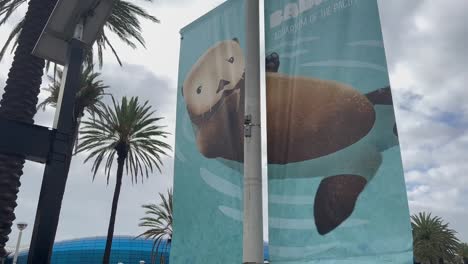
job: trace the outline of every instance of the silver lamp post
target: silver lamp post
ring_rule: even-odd
[[[261,117],[260,104],[260,44],[259,33],[260,29],[259,12],[259,0],[246,0],[245,8],[246,14],[246,51],[245,88],[246,90],[245,103],[244,160],[244,193],[243,238],[243,264],[259,264],[263,263],[263,228],[262,205],[262,189],[261,160],[262,156],[261,147],[261,136],[260,121]]]
[[[19,250],[21,242],[22,235],[22,231],[26,229],[28,225],[27,223],[18,223],[17,226],[20,232],[19,233],[18,239],[15,251],[13,262],[13,264],[16,264],[17,262],[18,257],[19,253]]]
[[[82,65],[86,48],[91,48],[112,11],[114,0],[58,0],[56,5],[33,51],[34,55],[65,66],[56,111],[53,134],[54,138],[45,168],[28,258],[28,264],[49,264],[59,218],[62,201],[73,150],[73,138],[75,126],[74,105],[80,82],[82,70]]]

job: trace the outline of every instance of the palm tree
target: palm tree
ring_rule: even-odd
[[[109,86],[104,85],[102,80],[99,79],[101,73],[94,72],[92,66],[87,66],[84,70],[81,76],[80,88],[76,96],[75,107],[75,133],[73,141],[77,143],[78,136],[78,132],[82,117],[83,117],[87,111],[93,118],[98,114],[100,114],[100,110],[104,105],[102,101],[105,94],[106,96],[105,90]],[[61,80],[63,75],[63,71],[58,68],[54,76],[48,76],[50,83],[48,87],[42,89],[49,93],[49,96],[40,103],[37,108],[45,110],[48,105],[56,108],[60,90],[60,83],[55,81],[56,79]]]
[[[462,243],[459,248],[458,253],[458,254],[462,260],[464,264],[468,264],[468,244],[466,243]]]
[[[98,114],[100,110],[104,105],[102,101],[103,97],[108,86],[103,84],[103,81],[99,79],[101,74],[93,71],[93,66],[87,66],[84,70],[81,76],[79,91],[76,96],[75,107],[75,114],[78,118],[82,118],[86,112],[92,115]],[[56,108],[60,90],[60,83],[55,81],[57,79],[62,79],[63,71],[59,69],[56,72],[56,76],[48,76],[50,83],[48,87],[42,89],[49,92],[49,96],[40,103],[36,108],[44,110],[48,105]]]
[[[152,251],[152,263],[154,264],[157,256],[157,252],[160,252],[160,260],[164,259],[162,254],[167,248],[171,244],[173,228],[172,230],[173,216],[172,214],[173,210],[172,204],[173,198],[173,193],[171,188],[167,192],[167,198],[162,193],[158,193],[162,201],[158,204],[150,204],[142,205],[143,208],[146,209],[145,214],[146,216],[140,219],[140,223],[139,226],[149,228],[137,237],[144,237],[149,240],[150,238],[154,240]],[[166,241],[165,247],[163,250],[159,251],[159,246],[165,239]]]
[[[37,97],[39,93],[43,68],[45,64],[43,60],[31,55],[31,52],[44,26],[51,11],[55,4],[56,0],[30,0],[29,7],[23,22],[23,29],[21,34],[19,35],[18,42],[12,66],[10,70],[2,100],[0,102],[0,118],[17,120],[28,123],[33,123],[33,117],[36,112]],[[16,204],[17,195],[20,184],[19,178],[22,174],[22,170],[24,163],[24,157],[17,155],[7,155],[0,152],[0,259],[6,255],[5,245],[8,240],[8,236],[11,231],[12,222],[15,218],[14,211]],[[11,3],[2,0],[0,3],[0,25],[12,13],[7,10],[14,10],[15,6],[21,4],[26,1],[17,0]]]
[[[102,113],[95,121],[83,121],[82,136],[78,149],[79,152],[86,151],[90,153],[84,162],[94,159],[92,170],[94,179],[100,166],[105,163],[105,168],[104,172],[107,177],[107,183],[109,183],[110,174],[115,157],[117,160],[117,164],[116,183],[115,187],[104,255],[103,260],[103,264],[108,264],[110,259],[110,255],[118,203],[122,182],[124,167],[127,174],[131,175],[132,182],[138,182],[138,176],[141,176],[141,180],[156,168],[161,172],[161,155],[166,155],[166,150],[171,150],[170,146],[162,141],[169,134],[163,131],[163,127],[156,124],[163,118],[157,117],[153,117],[154,113],[148,103],[140,104],[137,97],[132,97],[129,100],[124,96],[120,104],[112,98],[113,106],[106,106],[102,109]]]
[[[456,255],[457,250],[459,247],[459,240],[455,237],[456,232],[448,227],[448,224],[443,223],[442,219],[436,216],[432,217],[430,213],[428,215],[424,212],[411,216],[412,221],[414,254],[417,261],[423,264],[429,264],[444,263],[444,261],[453,262]]]
[[[45,61],[31,54],[34,47],[55,5],[58,0],[29,0],[27,12],[24,17],[13,29],[0,53],[0,60],[9,45],[13,44],[12,50],[16,47],[12,65],[10,69],[3,96],[0,102],[0,118],[15,120],[28,123],[34,123],[33,118],[37,110],[36,106],[40,89]],[[144,46],[144,41],[140,24],[140,19],[147,19],[154,22],[159,22],[156,18],[150,15],[143,9],[132,3],[122,0],[116,0],[112,13],[107,22],[105,29],[96,41],[99,64],[102,65],[102,50],[109,47],[121,65],[120,59],[108,38],[108,33],[113,33],[122,41],[134,49],[138,43]],[[0,152],[0,258],[5,255],[4,246],[8,240],[8,236],[11,231],[12,222],[15,218],[14,211],[23,167],[25,160],[22,155],[7,155]],[[12,15],[18,7],[26,3],[26,0],[0,0],[0,25],[4,24]],[[87,56],[88,65],[92,65],[92,49]],[[149,2],[153,0],[143,0]]]

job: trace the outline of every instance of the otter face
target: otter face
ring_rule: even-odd
[[[184,82],[183,89],[183,93],[189,113],[194,116],[198,116],[210,112],[213,107],[227,94],[235,89],[237,84],[243,79],[245,64],[243,54],[240,46],[238,42],[234,40],[229,40],[217,43],[206,52],[196,63],[192,68]]]

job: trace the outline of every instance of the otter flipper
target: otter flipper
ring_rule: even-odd
[[[366,94],[366,96],[372,104],[377,105],[393,105],[393,102],[391,90],[390,86],[384,88],[382,88]],[[393,129],[394,135],[398,137],[398,134],[396,124],[395,124]]]
[[[366,94],[366,96],[372,104],[376,105],[380,104],[381,105],[393,105],[391,90],[390,86],[387,87],[383,88],[382,88]]]
[[[358,197],[363,190],[367,183],[367,180],[363,177],[355,175],[339,175],[328,177],[322,180],[316,193],[314,205],[314,212],[315,224],[320,235],[325,235],[333,230],[349,217],[353,211]]]

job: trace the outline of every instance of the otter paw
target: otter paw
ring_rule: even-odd
[[[315,197],[314,206],[314,213],[315,223],[319,234],[324,235],[332,231],[337,227],[351,215],[354,209],[357,198],[364,188],[367,182],[367,181],[364,177],[353,175],[339,175],[325,178],[321,181]]]
[[[367,94],[366,95],[366,96],[372,104],[377,105],[393,105],[393,102],[391,90],[390,86],[387,87],[383,88],[381,88]]]
[[[280,66],[279,55],[275,52],[272,53],[266,56],[266,62],[265,64],[267,73],[268,72],[278,72],[279,66]]]

